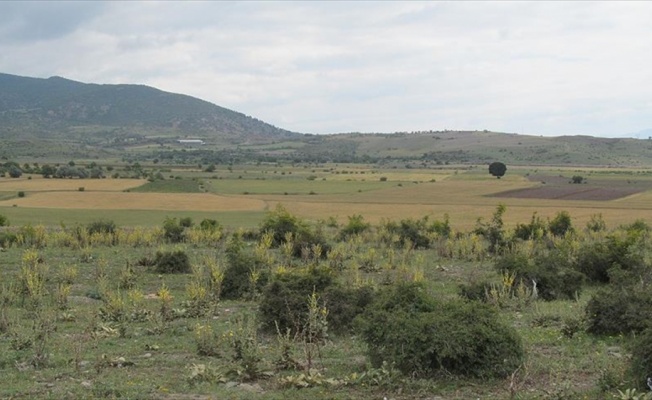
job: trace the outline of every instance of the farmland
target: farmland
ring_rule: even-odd
[[[167,179],[148,182],[142,179],[43,179],[39,177],[14,179],[0,177],[0,208],[7,216],[20,218],[30,209],[42,219],[33,221],[51,225],[60,222],[57,213],[75,209],[81,211],[77,220],[73,214],[68,223],[92,221],[93,211],[110,214],[116,219],[121,210],[147,210],[153,219],[140,219],[140,224],[151,226],[160,223],[167,213],[218,213],[223,217],[229,213],[250,213],[249,221],[256,223],[266,211],[281,203],[294,213],[313,222],[333,218],[343,223],[349,215],[359,214],[375,224],[384,219],[418,218],[428,215],[437,219],[448,213],[453,228],[466,231],[474,226],[478,218],[488,219],[498,204],[505,204],[509,211],[505,216],[505,223],[511,225],[528,219],[535,212],[543,218],[550,218],[563,209],[570,212],[579,224],[585,224],[593,214],[600,214],[611,227],[638,219],[652,219],[652,205],[647,199],[652,188],[652,175],[645,169],[610,169],[514,168],[501,180],[491,177],[483,167],[463,166],[438,169],[384,169],[373,166],[324,164],[317,166],[291,167],[241,165],[208,173],[187,168],[171,171]],[[580,174],[586,176],[586,184],[569,184],[571,177]],[[25,196],[18,199],[17,192],[23,192]]]
[[[650,257],[648,222],[652,220],[652,175],[646,168],[607,168],[511,167],[501,180],[489,175],[484,166],[448,165],[437,168],[392,168],[369,164],[218,164],[214,170],[176,165],[161,172],[163,179],[119,176],[100,179],[45,179],[35,174],[0,179],[0,212],[11,224],[0,229],[4,246],[0,259],[0,398],[137,398],[330,399],[334,398],[449,399],[608,399],[640,384],[629,373],[632,338],[643,332],[595,333],[586,307],[594,297],[618,284],[635,294],[649,283]],[[353,310],[337,298],[357,299],[368,308],[401,284],[416,285],[441,304],[463,307],[460,298],[473,298],[477,308],[518,334],[525,355],[505,374],[500,367],[469,373],[452,362],[441,368],[410,370],[396,354],[386,353],[387,363],[378,363],[370,356],[374,343],[364,326],[374,321],[366,312]],[[298,294],[300,310],[287,331],[266,326],[265,304],[273,304],[275,283],[292,299],[292,282],[319,282]],[[589,257],[599,251],[621,268],[605,279],[597,262]],[[181,252],[188,257],[187,271],[168,271],[181,263],[162,264],[161,258]],[[357,313],[356,323],[348,326],[337,313]],[[587,183],[568,183],[580,174]],[[152,176],[161,168],[146,164]],[[539,282],[538,293],[531,286],[532,279]],[[283,315],[285,307],[267,312]],[[570,216],[570,226],[564,226],[564,215]],[[562,277],[585,276],[569,282]]]

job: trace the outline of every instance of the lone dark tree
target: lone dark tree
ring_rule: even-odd
[[[489,173],[499,179],[503,176],[505,175],[507,168],[505,164],[501,162],[492,162],[489,166]]]

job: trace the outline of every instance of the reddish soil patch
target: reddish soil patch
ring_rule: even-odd
[[[594,181],[588,184],[573,184],[569,183],[569,178],[552,176],[538,176],[534,177],[530,177],[530,180],[541,182],[540,186],[531,188],[511,190],[492,195],[492,197],[511,198],[546,199],[571,200],[607,201],[622,198],[651,189],[651,185],[647,182],[643,184],[629,184],[624,182],[602,181]]]

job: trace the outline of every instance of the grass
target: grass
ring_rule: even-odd
[[[46,226],[73,225],[78,224],[85,225],[99,219],[106,219],[114,221],[118,226],[142,226],[147,227],[160,226],[166,217],[175,218],[189,217],[198,222],[205,218],[218,220],[222,225],[229,227],[253,227],[258,225],[264,216],[264,211],[231,211],[205,212],[189,210],[172,211],[168,210],[129,210],[101,209],[61,209],[39,208],[5,207],[0,207],[0,213],[8,218],[12,226],[35,225],[41,224]]]
[[[212,327],[215,332],[229,332],[237,326],[238,318],[255,314],[257,301],[220,301],[210,316],[174,319],[159,331],[155,319],[122,323],[101,320],[97,315],[104,302],[92,298],[91,294],[100,292],[97,276],[101,269],[110,277],[109,288],[117,292],[121,268],[128,264],[135,266],[134,285],[144,295],[149,295],[138,304],[156,315],[161,301],[152,296],[164,283],[172,293],[172,308],[183,308],[188,296],[186,287],[193,279],[193,275],[159,275],[136,265],[137,260],[152,256],[157,249],[173,248],[187,251],[194,266],[203,265],[205,257],[215,257],[226,266],[224,255],[226,243],[223,239],[218,245],[155,243],[151,246],[107,246],[93,245],[80,249],[52,244],[37,250],[39,257],[48,268],[44,311],[56,326],[45,344],[49,355],[45,368],[33,368],[29,363],[34,355],[34,348],[17,349],[8,335],[0,335],[0,370],[4,384],[0,386],[0,397],[58,398],[69,397],[172,398],[297,399],[374,399],[383,397],[405,399],[437,396],[448,399],[487,398],[510,399],[510,386],[517,399],[581,398],[594,399],[611,399],[610,390],[602,391],[600,387],[606,374],[618,377],[626,362],[625,338],[595,338],[580,332],[572,338],[560,334],[564,318],[582,318],[584,305],[596,288],[588,288],[574,301],[536,302],[529,306],[500,309],[501,318],[517,329],[523,340],[528,355],[525,364],[510,378],[502,380],[474,380],[443,376],[433,380],[381,381],[386,387],[356,385],[335,387],[325,386],[303,389],[284,388],[278,383],[281,377],[300,373],[291,371],[277,372],[269,379],[258,379],[243,386],[235,375],[227,379],[231,384],[212,382],[189,383],[190,370],[193,364],[209,365],[224,372],[239,366],[228,355],[221,357],[202,356],[197,354],[195,337],[198,324]],[[404,270],[381,267],[379,271],[362,274],[354,268],[356,258],[370,248],[376,249],[381,264],[387,260],[389,249],[375,242],[373,235],[367,235],[361,241],[348,243],[351,256],[339,278],[351,285],[355,282],[354,276],[369,282],[385,282],[404,273],[423,272],[423,278],[434,295],[446,298],[456,297],[457,285],[476,279],[499,280],[490,260],[475,262],[440,257],[436,250],[395,250],[395,257],[405,261]],[[332,335],[322,348],[322,358],[317,364],[326,378],[340,379],[368,369],[364,345],[357,336]],[[15,246],[6,250],[0,260],[0,282],[15,284],[28,248]],[[55,310],[53,298],[59,278],[68,267],[75,267],[78,272],[68,298],[68,310]],[[10,309],[10,320],[14,329],[26,337],[34,336],[32,323],[40,315],[17,304]],[[277,355],[275,335],[259,335],[259,349],[263,368],[273,370],[271,362]],[[295,358],[304,362],[301,343],[294,343]],[[282,260],[278,250],[267,250],[277,260]],[[111,219],[122,214],[101,215],[103,219]],[[136,212],[122,216],[127,219],[136,217]],[[327,229],[326,234],[331,237],[337,232]],[[129,289],[121,289],[122,296],[126,296]],[[245,246],[253,251],[254,242]],[[200,215],[183,213],[196,219]]]
[[[245,194],[265,195],[274,194],[287,195],[308,194],[312,192],[320,194],[339,195],[373,191],[389,187],[391,184],[386,182],[353,180],[349,181],[340,180],[334,181],[317,179],[313,180],[301,179],[270,179],[262,180],[240,179],[230,179],[226,180],[213,180],[207,181],[207,186],[210,192],[221,194]]]
[[[167,179],[165,180],[157,180],[145,183],[144,185],[130,189],[131,192],[144,193],[201,193],[205,191],[200,188],[201,184],[197,180],[185,179]]]

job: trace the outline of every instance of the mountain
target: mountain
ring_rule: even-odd
[[[177,137],[197,137],[215,141],[228,140],[234,142],[276,137],[292,137],[298,135],[242,114],[190,96],[166,92],[143,85],[119,84],[87,84],[59,77],[53,77],[45,79],[24,77],[0,73],[0,138],[48,138],[75,135],[91,138],[99,136],[106,140],[113,136],[138,135],[157,135]]]
[[[499,159],[509,165],[607,166],[651,166],[652,129],[631,134],[637,138],[600,138],[588,136],[543,137],[484,131],[432,131],[367,134],[305,135],[284,130],[245,115],[190,96],[165,92],[148,86],[124,84],[118,85],[82,83],[59,77],[44,79],[0,74],[0,159],[55,160],[59,161],[109,159],[138,160],[145,162],[160,160],[192,165],[242,161],[341,162],[371,162],[412,167],[453,164],[485,164]],[[195,145],[178,139],[201,139],[205,145]]]

